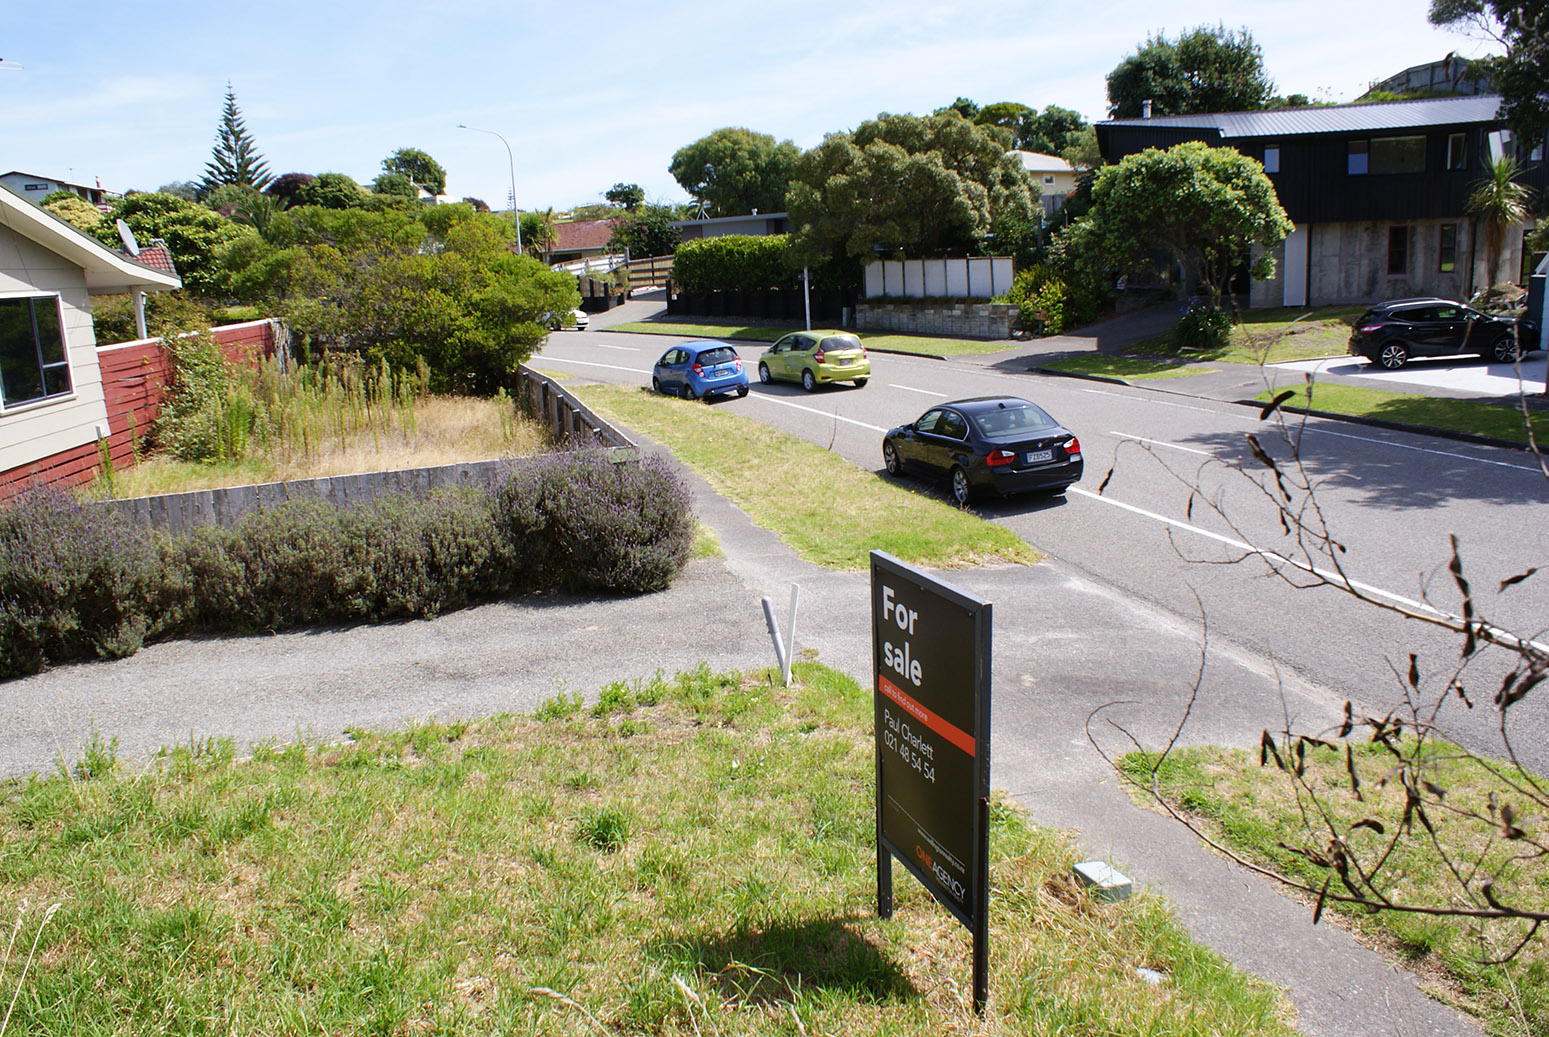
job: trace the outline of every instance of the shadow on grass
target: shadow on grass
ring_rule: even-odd
[[[668,963],[695,967],[725,998],[747,1003],[780,1004],[792,1002],[796,990],[814,988],[870,1002],[919,998],[921,993],[895,963],[854,927],[855,919],[827,918],[776,922],[762,928],[744,925],[729,931],[647,944],[645,954]]]

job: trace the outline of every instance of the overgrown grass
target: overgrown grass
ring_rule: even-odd
[[[1429,428],[1469,433],[1522,443],[1528,442],[1523,412],[1515,407],[1463,399],[1405,393],[1328,383],[1315,383],[1298,388],[1284,406],[1309,408],[1317,411],[1377,419]],[[1532,410],[1531,419],[1535,437],[1542,443],[1549,434],[1549,414]],[[1258,400],[1267,401],[1272,395],[1267,390],[1257,396]]]
[[[592,707],[566,694],[529,717],[417,724],[398,732],[353,731],[342,746],[267,745],[240,761],[230,741],[197,742],[165,752],[148,773],[10,783],[0,803],[0,871],[9,897],[64,905],[45,929],[10,1026],[28,1035],[173,1033],[488,1034],[1027,1034],[1291,1035],[1286,1002],[1186,938],[1162,901],[1148,894],[1112,906],[1088,899],[1070,879],[1071,846],[998,803],[991,823],[991,1001],[982,1021],[970,1014],[970,936],[898,867],[894,918],[876,919],[870,696],[845,675],[801,662],[790,690],[761,675],[691,672],[604,687]],[[20,935],[29,945],[38,923],[29,917]]]
[[[1257,365],[1341,355],[1346,352],[1352,320],[1365,311],[1360,307],[1328,307],[1309,310],[1300,308],[1249,309],[1239,312],[1240,323],[1233,329],[1228,347],[1216,350],[1183,350],[1174,340],[1171,332],[1144,340],[1127,348],[1126,353],[1153,356],[1176,356],[1186,359],[1251,364]]]
[[[759,525],[775,531],[806,560],[834,569],[865,569],[871,549],[881,549],[911,563],[940,568],[1007,562],[1033,564],[1041,555],[1009,531],[947,504],[944,500],[886,481],[825,449],[719,407],[663,397],[644,389],[587,385],[574,388],[590,407],[665,444],[721,493],[739,505]]]
[[[1188,363],[1182,360],[1148,359],[1140,357],[1103,354],[1090,354],[1049,360],[1040,364],[1041,369],[1128,380],[1172,378],[1212,372],[1216,369]]]
[[[608,331],[741,341],[772,342],[784,335],[801,328],[795,325],[777,326],[678,323],[640,321],[613,325]],[[977,355],[1003,351],[1009,347],[1004,341],[964,340],[940,337],[861,331],[855,333],[868,348],[908,354],[935,356]]]
[[[217,463],[181,462],[162,454],[145,454],[138,465],[120,467],[85,489],[87,496],[128,498],[228,486],[442,465],[477,459],[531,455],[545,448],[543,427],[517,414],[510,398],[430,397],[415,400],[413,425],[373,426],[364,422],[348,428],[342,421],[331,422],[339,431],[313,440],[306,451],[260,451],[242,461]]]
[[[1483,964],[1503,957],[1527,930],[1523,925],[1497,925],[1481,932],[1477,921],[1393,912],[1373,913],[1330,903],[1328,911],[1340,910],[1356,930],[1414,969],[1432,994],[1479,1017],[1494,1034],[1531,1037],[1549,1032],[1549,945],[1540,935],[1513,963]],[[1282,843],[1324,851],[1330,835],[1305,800],[1299,805],[1292,785],[1277,768],[1259,766],[1256,755],[1240,750],[1205,748],[1172,752],[1159,773],[1161,791],[1170,801],[1214,824],[1231,845],[1248,857],[1319,888],[1328,874],[1282,847]],[[1389,837],[1402,823],[1407,795],[1399,782],[1364,781],[1360,801],[1352,794],[1343,751],[1312,749],[1306,754],[1308,781],[1344,830],[1364,817],[1378,820]],[[1417,826],[1383,870],[1395,899],[1444,907],[1461,903],[1457,879],[1429,848],[1430,835]],[[1429,781],[1442,788],[1454,810],[1480,809],[1504,784],[1449,745],[1437,743],[1430,758]],[[1485,875],[1516,849],[1489,838],[1494,834],[1444,811],[1430,813],[1437,840],[1462,860],[1476,862]],[[1529,859],[1510,869],[1512,891],[1500,890],[1502,897],[1536,910],[1549,909],[1549,870]],[[1356,767],[1379,777],[1390,761],[1382,747],[1368,742],[1353,749]],[[1121,762],[1129,775],[1148,784],[1152,757],[1133,753]],[[1355,848],[1372,860],[1387,838],[1370,827],[1354,833],[1366,845]],[[1309,815],[1315,820],[1312,833],[1305,830]],[[1543,818],[1522,822],[1541,826]]]

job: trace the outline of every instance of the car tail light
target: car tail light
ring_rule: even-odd
[[[861,357],[863,360],[868,359],[868,354],[863,344],[861,347]]]
[[[1014,452],[1005,450],[997,450],[989,453],[987,457],[987,464],[992,467],[1011,464],[1015,459],[1016,456]]]
[[[1081,447],[1077,438],[1073,437],[1065,443],[1065,449],[1068,455],[1073,458],[1081,456]]]
[[[1362,334],[1373,334],[1381,330],[1385,326],[1379,322],[1372,324],[1362,326],[1357,330]]]
[[[734,362],[736,371],[741,372],[743,369],[743,362],[740,356],[735,358]]]
[[[704,372],[701,363],[696,362],[692,365],[691,369],[695,375],[703,377]]]
[[[820,364],[824,363],[825,359],[825,355],[822,349],[820,347],[813,355],[814,362]]]

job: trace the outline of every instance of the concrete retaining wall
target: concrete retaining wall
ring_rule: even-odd
[[[1018,306],[996,303],[933,304],[929,303],[883,303],[867,302],[858,305],[856,311],[856,327],[861,330],[886,331],[991,340],[1009,338],[1020,311]]]

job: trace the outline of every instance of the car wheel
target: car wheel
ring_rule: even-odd
[[[858,388],[864,387],[870,379],[863,377],[854,380],[854,385]]]
[[[811,370],[803,370],[801,378],[802,388],[808,392],[814,392],[817,386],[816,380]]]
[[[952,498],[959,506],[965,506],[970,502],[972,495],[972,488],[969,482],[966,472],[963,468],[954,466],[950,474]]]
[[[683,387],[682,392],[682,398],[691,401],[697,399],[698,395],[693,385],[686,382]]]
[[[1521,355],[1516,340],[1511,336],[1503,336],[1494,343],[1491,350],[1491,357],[1495,362],[1508,363],[1517,361]]]
[[[1383,346],[1377,358],[1378,363],[1386,369],[1397,370],[1405,364],[1408,358],[1408,352],[1403,344],[1394,342]]]
[[[758,375],[761,383],[768,384],[772,382],[772,375],[766,362],[759,362]]]
[[[749,392],[749,386],[743,385],[738,387],[737,392],[737,396],[740,398],[746,397]]]
[[[882,452],[886,470],[891,475],[896,476],[901,474],[901,462],[894,445],[890,442],[884,442]]]
[[[660,393],[662,392],[662,387],[658,377],[653,376],[652,381],[652,387],[655,392]]]

